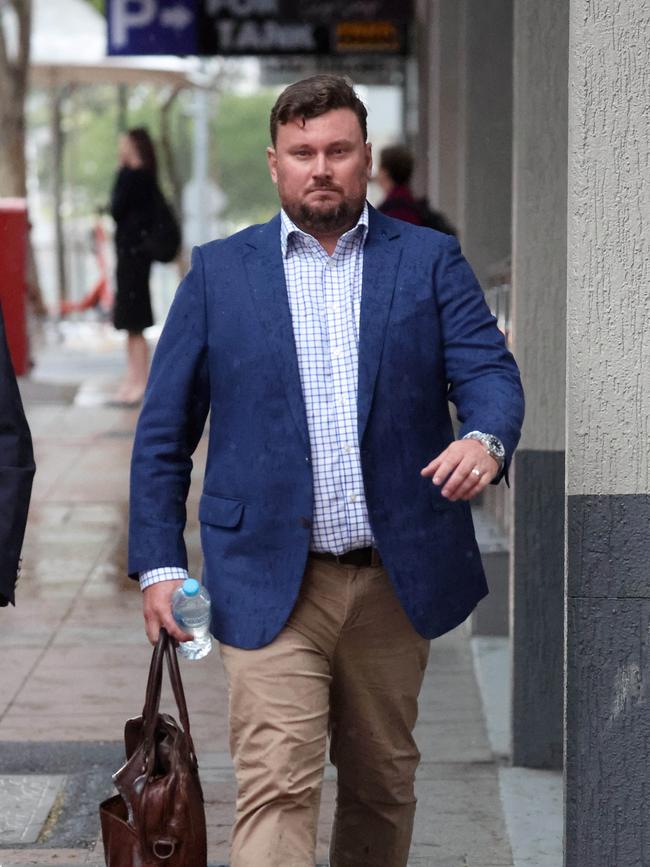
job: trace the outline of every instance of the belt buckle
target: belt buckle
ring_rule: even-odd
[[[351,549],[339,555],[334,555],[336,564],[340,566],[356,565],[347,557],[356,549]]]
[[[342,565],[354,565],[360,568],[369,568],[380,563],[378,552],[373,546],[366,546],[359,549],[354,549],[341,555],[337,561]],[[350,559],[344,559],[350,554],[354,556]]]

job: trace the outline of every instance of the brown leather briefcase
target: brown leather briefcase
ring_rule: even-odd
[[[174,645],[165,630],[161,628],[160,637],[153,653],[148,680],[143,714],[126,722],[124,735],[127,761],[112,777],[119,793],[101,803],[100,812],[106,867],[207,867],[207,854],[205,814],[197,761],[191,736],[188,714]],[[181,722],[180,726],[172,716],[159,712],[163,663],[165,657]]]

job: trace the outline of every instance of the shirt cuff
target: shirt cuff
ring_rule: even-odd
[[[139,573],[139,581],[141,590],[145,589],[153,584],[169,580],[184,580],[188,578],[189,574],[186,570],[179,567],[160,567]]]

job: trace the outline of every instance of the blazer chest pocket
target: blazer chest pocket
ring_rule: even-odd
[[[227,528],[236,528],[239,524],[241,520],[244,508],[244,503],[238,500],[205,494],[201,496],[199,507],[199,519],[201,523]]]

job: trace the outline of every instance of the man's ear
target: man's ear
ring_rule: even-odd
[[[277,155],[275,149],[269,145],[266,152],[267,156],[267,161],[270,173],[273,183],[277,185]]]
[[[366,155],[367,175],[368,179],[370,179],[372,175],[373,160],[372,155],[372,146],[370,142],[365,144]]]

